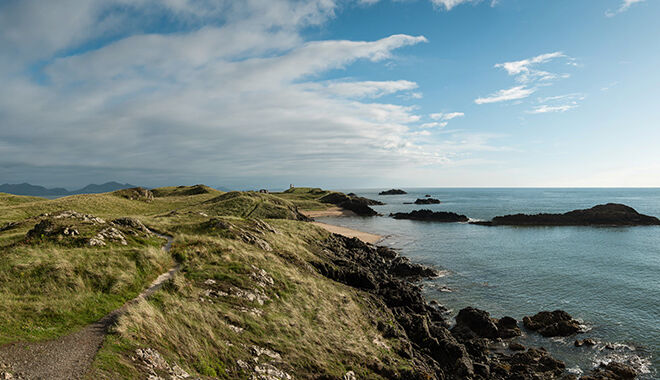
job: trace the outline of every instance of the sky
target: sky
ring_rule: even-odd
[[[71,188],[114,180],[150,187],[200,183],[237,189],[286,187],[290,184],[331,188],[432,187],[660,187],[660,0],[91,0],[0,0],[0,183],[28,183]]]

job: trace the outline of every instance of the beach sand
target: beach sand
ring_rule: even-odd
[[[325,210],[311,211],[301,211],[302,214],[306,216],[311,218],[322,217],[330,217],[353,216],[358,216],[352,211],[348,210],[338,207],[331,207]]]
[[[379,235],[373,234],[352,229],[344,227],[341,227],[319,222],[311,222],[320,227],[325,229],[330,232],[342,235],[350,238],[355,237],[367,243],[375,244],[384,238]]]

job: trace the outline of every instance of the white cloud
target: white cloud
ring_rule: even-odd
[[[428,128],[443,128],[447,126],[448,124],[448,122],[431,122],[427,123],[424,123],[419,127],[427,129]]]
[[[434,120],[443,120],[445,121],[453,119],[459,117],[463,117],[465,113],[459,112],[455,112],[451,113],[433,113],[429,115],[430,118]]]
[[[111,1],[64,0],[60,3],[67,23],[41,24],[40,1],[24,1],[0,5],[3,21],[23,17],[20,22],[0,23],[0,50],[0,66],[23,68],[19,70],[0,70],[0,112],[2,119],[0,126],[0,175],[7,180],[31,173],[43,173],[42,182],[73,179],[97,173],[102,181],[115,172],[116,178],[141,184],[195,181],[213,182],[225,177],[282,178],[323,170],[325,176],[340,178],[363,176],[365,167],[374,173],[394,173],[392,168],[446,162],[451,155],[489,148],[487,143],[446,145],[422,140],[431,132],[410,132],[421,122],[416,107],[371,100],[399,92],[415,99],[418,84],[405,80],[373,81],[319,81],[315,79],[329,70],[340,70],[357,61],[377,63],[391,59],[396,49],[425,42],[424,36],[394,35],[373,41],[304,41],[300,30],[333,17],[337,4],[332,0],[267,0],[202,2],[196,1],[115,0]],[[87,51],[76,51],[79,46],[109,33],[105,25],[123,25],[127,35],[112,34],[112,43],[102,44]],[[166,17],[181,29],[164,35],[140,29]],[[41,61],[37,82],[32,75],[17,74],[36,61]],[[106,4],[114,4],[117,8],[108,20]],[[424,128],[441,128],[443,123]]]
[[[371,81],[351,82],[347,81],[339,82],[331,82],[325,85],[325,87],[329,93],[342,97],[359,98],[377,98],[398,92],[412,90],[418,87],[417,83],[404,80],[399,80],[397,81]],[[316,86],[320,87],[324,86]]]
[[[526,112],[532,114],[537,114],[557,112],[565,112],[572,109],[576,108],[578,106],[575,104],[570,104],[572,105],[568,105],[554,106],[544,105],[538,106],[533,109],[529,111]]]
[[[613,17],[620,13],[627,11],[629,8],[635,4],[640,3],[646,1],[644,0],[623,0],[619,8],[613,11],[609,10],[605,13],[607,17]]]
[[[452,9],[454,7],[461,4],[471,2],[475,2],[475,0],[431,0],[432,3],[437,6],[445,9],[448,11]]]
[[[486,97],[479,98],[475,100],[475,104],[486,104],[514,100],[522,99],[527,97],[534,93],[537,90],[533,88],[528,88],[524,86],[517,86],[512,88],[500,90]]]
[[[561,52],[553,52],[522,60],[502,63],[494,65],[497,68],[503,68],[509,75],[516,76],[516,80],[521,83],[528,83],[536,81],[550,81],[564,76],[565,75],[551,73],[546,71],[535,69],[533,67],[550,61],[557,58],[567,57]]]

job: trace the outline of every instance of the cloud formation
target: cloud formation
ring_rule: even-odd
[[[497,91],[485,97],[480,97],[474,100],[476,104],[485,104],[502,102],[525,99],[542,88],[552,85],[556,80],[567,78],[571,75],[564,73],[554,73],[537,67],[549,63],[554,60],[562,59],[570,66],[577,66],[575,59],[566,55],[562,52],[552,52],[521,60],[507,62],[495,64],[494,68],[503,69],[509,76],[513,76],[515,80],[519,85],[514,87]],[[562,111],[577,107],[577,102],[569,107],[568,105],[554,106],[541,106],[528,113],[542,113]]]
[[[486,104],[507,101],[522,99],[527,97],[534,93],[537,90],[533,88],[528,88],[524,86],[517,86],[512,88],[500,90],[486,97],[482,97],[475,99],[475,104]]]
[[[627,10],[635,4],[640,3],[645,1],[647,0],[623,0],[623,1],[619,7],[619,8],[613,11],[609,10],[605,13],[607,17],[613,17],[620,13],[627,11]]]
[[[328,40],[306,42],[300,30],[311,25],[320,25],[335,15],[337,0],[166,1],[146,0],[116,0],[106,1],[64,0],[58,3],[27,0],[0,4],[0,50],[7,53],[0,56],[0,116],[0,174],[8,180],[29,180],[49,184],[65,184],[73,178],[85,178],[84,182],[114,178],[149,185],[191,180],[218,184],[219,178],[262,178],[266,181],[287,183],[295,173],[323,172],[326,178],[362,177],[366,166],[376,175],[414,164],[442,164],[454,156],[488,145],[460,144],[449,145],[429,140],[428,132],[413,131],[421,120],[415,106],[375,101],[393,93],[416,98],[418,84],[404,79],[387,81],[315,80],[330,70],[341,70],[357,61],[379,64],[392,58],[396,50],[426,42],[426,37],[397,34],[371,41]],[[173,20],[166,32],[159,23],[164,19]],[[41,175],[38,179],[20,176]]]

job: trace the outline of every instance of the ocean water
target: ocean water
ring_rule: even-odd
[[[344,189],[340,190],[387,202],[385,206],[373,206],[383,217],[316,218],[320,221],[388,236],[382,243],[395,248],[414,261],[430,265],[442,270],[443,276],[423,283],[427,299],[435,299],[452,310],[452,317],[463,307],[473,306],[489,311],[493,317],[511,316],[519,320],[542,310],[563,309],[587,325],[588,332],[572,337],[557,339],[544,338],[534,333],[525,334],[519,341],[527,345],[544,347],[566,363],[570,370],[579,374],[587,371],[599,363],[614,360],[629,362],[642,372],[642,380],[659,378],[660,358],[660,227],[489,227],[457,223],[450,224],[391,219],[389,213],[424,208],[436,211],[451,211],[466,215],[472,219],[488,220],[495,216],[515,213],[564,212],[610,202],[626,204],[645,214],[660,216],[660,189],[474,189],[418,188],[406,190],[408,195],[378,196],[378,190]],[[442,201],[439,205],[405,205],[428,194]],[[600,343],[595,347],[574,347],[573,341],[591,337]],[[614,345],[614,350],[604,348],[608,342]]]

